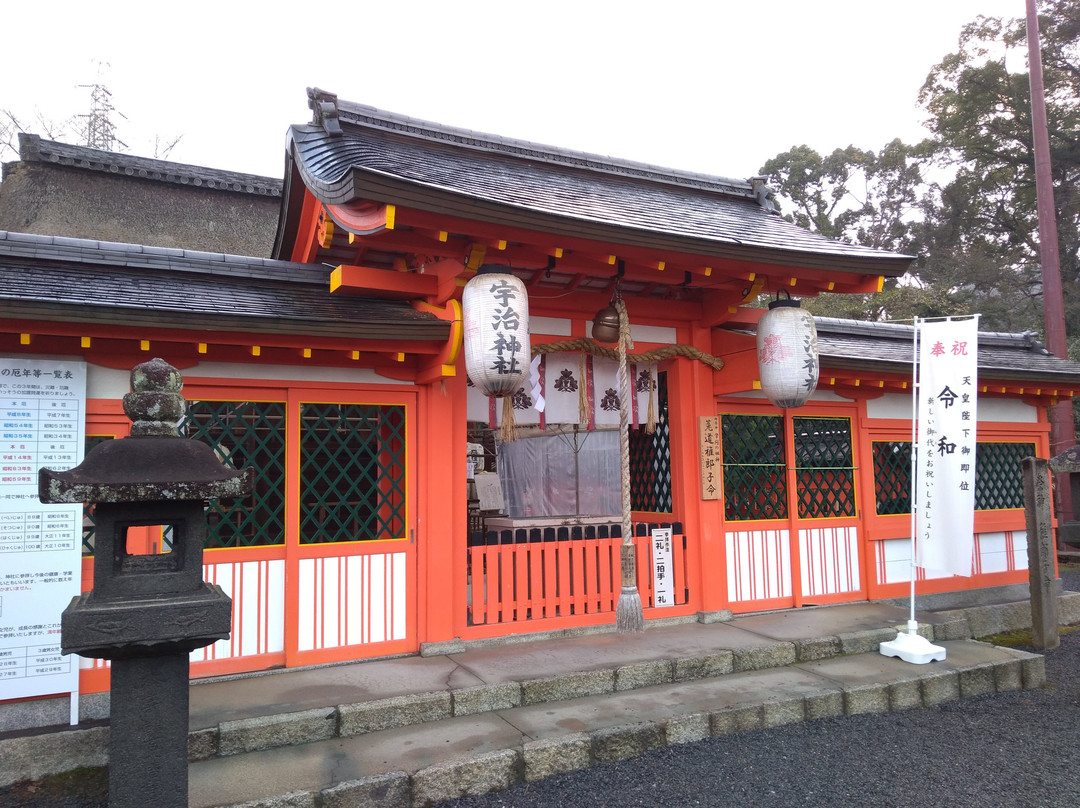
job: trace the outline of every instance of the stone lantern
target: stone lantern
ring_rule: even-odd
[[[202,581],[202,560],[206,529],[204,510],[207,500],[247,496],[253,486],[253,469],[239,471],[223,466],[209,445],[179,437],[176,427],[186,410],[181,373],[163,360],[155,359],[135,367],[131,375],[132,392],[123,397],[124,410],[133,423],[129,437],[97,444],[79,466],[63,472],[41,469],[38,495],[43,503],[94,503],[96,520],[93,589],[74,600],[62,614],[61,652],[111,660],[110,808],[146,805],[181,808],[188,805],[187,747],[189,696],[189,652],[231,635],[231,600],[218,586]],[[129,554],[127,543],[128,529],[160,525],[171,538],[171,551],[152,555]]]

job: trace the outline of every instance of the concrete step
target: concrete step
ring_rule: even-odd
[[[897,628],[881,626],[882,608],[864,604],[849,609],[843,632],[825,635],[815,621],[825,617],[834,622],[837,611],[786,612],[783,617],[759,615],[724,624],[688,623],[630,636],[607,633],[584,637],[496,645],[459,654],[374,661],[360,665],[317,669],[281,676],[240,679],[192,689],[190,752],[192,760],[271,748],[496,711],[637,690],[658,685],[694,681],[877,650],[880,642],[896,638]],[[934,637],[934,624],[922,627],[928,638]]]
[[[400,736],[417,757],[410,778],[436,763],[421,754],[429,731],[445,726],[478,728],[459,743],[443,740],[444,748],[484,750],[491,722],[502,728],[508,715],[557,714],[570,704],[569,722],[581,699],[595,699],[609,709],[638,697],[665,705],[712,686],[754,691],[753,680],[774,681],[782,674],[829,678],[813,666],[826,665],[841,678],[825,699],[833,712],[840,692],[842,713],[859,712],[860,686],[880,694],[879,673],[888,682],[905,671],[921,680],[939,671],[953,671],[956,682],[967,652],[949,649],[947,661],[918,667],[879,656],[878,643],[894,639],[908,617],[907,607],[882,603],[858,603],[747,615],[720,622],[653,622],[642,634],[564,633],[545,639],[507,638],[491,643],[448,644],[442,653],[198,681],[191,688],[189,758],[206,772],[275,750],[284,755],[355,746]],[[109,727],[101,719],[80,725],[0,732],[0,785],[107,762]],[[920,633],[940,645],[1031,624],[1029,603],[1009,601],[919,613]],[[706,714],[710,734],[729,720],[711,716],[728,708],[704,707],[648,719],[668,744],[700,731]],[[1012,668],[1019,658],[1026,673],[1014,686],[1033,686],[1041,660],[1000,649],[981,663]],[[526,745],[546,740],[522,729],[515,743],[492,751],[510,754],[524,773]],[[593,751],[595,733],[619,728],[591,718],[574,731],[586,734],[589,759],[604,759],[605,752]],[[1063,623],[1080,622],[1080,593],[1064,593],[1061,598]],[[759,699],[763,723],[779,707],[771,706],[783,688]],[[845,660],[864,659],[854,670],[867,671],[865,682],[843,673]],[[308,795],[332,787],[318,779],[305,788]],[[815,717],[819,708],[811,698],[802,715]],[[694,729],[680,730],[676,715],[684,715]],[[897,709],[899,694],[882,709]],[[715,704],[728,705],[731,698],[721,695]],[[627,716],[644,713],[637,706]],[[272,772],[259,782],[273,782]]]
[[[930,706],[973,696],[1041,686],[1046,679],[1042,656],[967,640],[943,642],[948,659],[926,665],[912,665],[873,651],[758,669],[494,709],[389,727],[348,723],[340,713],[335,735],[250,751],[231,746],[221,747],[216,755],[191,764],[189,804],[195,808],[218,806],[380,806],[409,808],[464,795],[484,793],[605,762],[623,760],[657,747],[813,719]],[[331,714],[309,718],[335,724]]]

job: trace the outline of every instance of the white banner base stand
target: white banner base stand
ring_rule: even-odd
[[[933,661],[942,661],[946,659],[946,649],[932,644],[928,640],[917,633],[918,629],[917,621],[909,620],[907,626],[907,633],[899,632],[897,638],[888,642],[879,643],[879,653],[885,656],[898,657],[904,661],[914,664],[926,664]]]

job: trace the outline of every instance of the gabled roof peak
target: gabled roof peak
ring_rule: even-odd
[[[405,134],[411,138],[451,144],[455,146],[569,167],[576,167],[639,179],[755,199],[752,181],[715,176],[568,149],[450,126],[379,109],[372,106],[341,100],[334,94],[315,88],[308,88],[309,104],[313,111],[313,124],[324,128],[329,135],[341,135],[341,125],[351,125]]]

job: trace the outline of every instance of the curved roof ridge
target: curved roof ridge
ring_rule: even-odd
[[[280,197],[282,190],[282,180],[268,177],[138,156],[47,140],[35,134],[19,133],[20,159],[24,162],[49,162],[91,170],[137,177],[164,182],[249,194]]]
[[[341,122],[407,133],[412,137],[437,142],[451,142],[459,146],[596,171],[601,171],[687,187],[703,189],[754,199],[752,184],[749,180],[721,177],[630,160],[569,149],[446,125],[379,109],[372,106],[337,99],[338,118]]]

